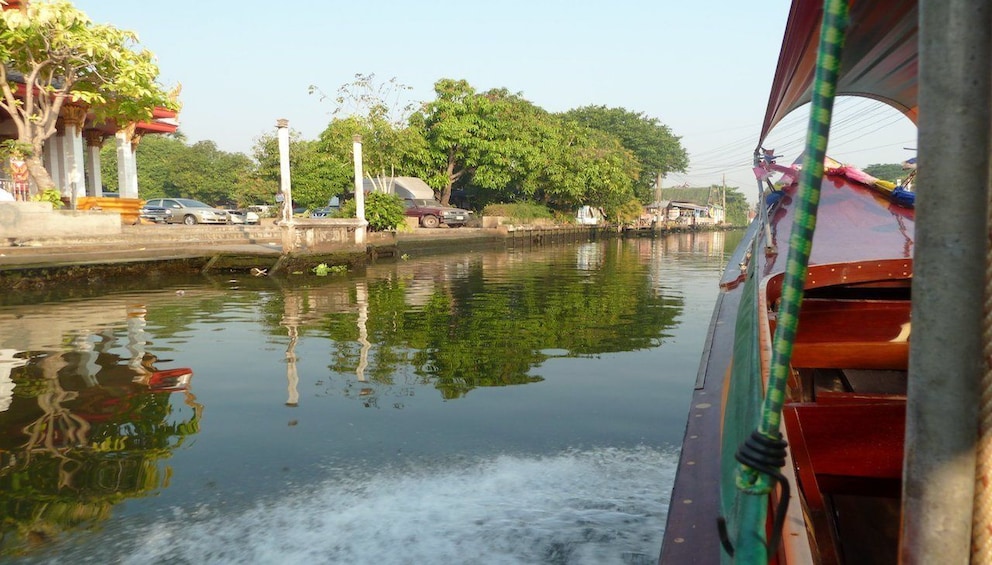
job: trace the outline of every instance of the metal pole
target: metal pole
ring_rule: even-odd
[[[982,311],[987,232],[987,211],[990,140],[990,36],[992,32],[992,9],[987,0],[921,0],[919,46],[919,146],[911,341],[903,490],[903,522],[899,545],[902,564],[969,563],[978,415],[978,385],[982,372]]]

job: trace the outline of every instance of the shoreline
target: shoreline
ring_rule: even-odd
[[[140,225],[127,226],[120,237],[86,238],[70,240],[35,241],[20,245],[0,246],[0,290],[46,289],[54,285],[129,277],[159,277],[167,273],[245,273],[277,275],[310,271],[319,264],[361,266],[381,260],[396,260],[414,254],[432,254],[469,248],[529,247],[595,240],[612,237],[654,237],[689,231],[731,230],[739,228],[701,226],[666,229],[641,229],[621,230],[605,227],[573,226],[525,226],[518,228],[420,228],[381,236],[364,246],[343,245],[333,251],[318,253],[284,253],[275,226],[203,226],[187,229],[170,226]]]

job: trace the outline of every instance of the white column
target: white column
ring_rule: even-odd
[[[118,190],[120,198],[138,198],[137,178],[135,163],[135,156],[130,139],[131,136],[129,130],[119,130],[115,136],[118,164]]]
[[[283,199],[281,212],[281,223],[287,225],[292,223],[293,215],[293,207],[291,185],[289,154],[289,131],[287,119],[277,119],[277,138],[280,161],[280,192]]]
[[[65,184],[63,162],[62,158],[63,152],[63,140],[61,134],[57,134],[47,141],[45,147],[47,151],[47,161],[46,165],[52,180],[56,185],[59,190],[64,190]]]
[[[356,229],[355,240],[355,244],[364,244],[366,239],[366,228],[367,224],[365,216],[364,195],[364,179],[362,159],[362,136],[357,134],[353,136],[354,173],[355,177],[354,185],[355,189],[356,215],[357,219],[361,220],[361,225]]]
[[[84,176],[83,143],[81,129],[77,124],[67,122],[63,139],[64,155],[64,166],[66,183],[63,188],[63,194],[68,195],[73,201],[86,195]]]
[[[86,132],[86,139],[87,143],[86,152],[86,165],[85,170],[89,172],[87,179],[87,195],[99,197],[103,196],[102,185],[102,177],[100,153],[103,141],[103,137],[100,131],[91,130]]]

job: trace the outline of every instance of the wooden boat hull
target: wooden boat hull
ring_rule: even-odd
[[[793,494],[776,557],[782,563],[843,563],[845,555],[872,555],[885,560],[895,557],[905,412],[906,373],[910,330],[910,285],[912,277],[913,210],[897,207],[877,191],[841,177],[825,177],[820,212],[821,228],[815,234],[794,350],[782,432],[790,447],[784,473]],[[760,398],[764,396],[786,256],[780,241],[792,231],[794,186],[770,211],[770,241],[763,240],[764,232],[754,228],[737,255],[752,251],[746,265],[749,281],[733,261],[724,277],[694,393],[666,530],[661,563],[715,563],[721,561],[721,543],[715,519],[723,515],[730,523],[731,544],[737,531],[733,513],[741,512],[733,478],[738,464],[732,457],[737,447],[756,427]],[[747,511],[767,519],[779,496],[778,490]],[[873,516],[867,524],[837,519],[843,507],[843,516]],[[723,486],[720,500],[713,493],[717,481]]]

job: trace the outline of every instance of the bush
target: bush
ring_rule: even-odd
[[[636,224],[643,212],[643,206],[639,200],[634,198],[619,206],[614,212],[614,216],[618,223],[625,225]]]
[[[395,229],[405,224],[405,209],[402,200],[397,195],[378,192],[373,192],[365,194],[365,216],[371,231],[386,231]],[[337,217],[354,218],[356,214],[356,201],[352,199],[345,203],[335,215]]]
[[[42,192],[35,194],[29,199],[32,201],[50,202],[53,206],[53,208],[58,209],[64,206],[61,193],[56,189],[47,189]]]
[[[521,202],[517,203],[489,204],[483,210],[483,216],[500,216],[510,218],[524,224],[531,223],[535,220],[540,219],[553,219],[552,212],[544,205],[533,202]]]

